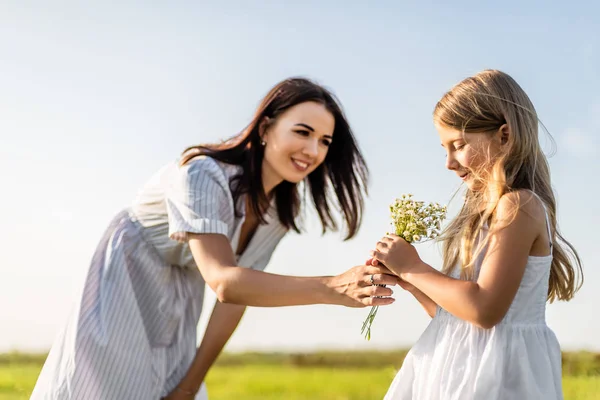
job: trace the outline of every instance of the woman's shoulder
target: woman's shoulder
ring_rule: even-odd
[[[199,174],[211,176],[216,178],[225,179],[228,183],[231,178],[241,172],[241,166],[229,164],[218,160],[212,157],[205,155],[198,155],[179,167],[181,171],[188,175],[192,175]]]
[[[188,161],[183,164],[178,163],[179,167],[184,169],[191,170],[215,170],[221,168],[218,161],[213,158],[209,156],[203,155],[199,155],[192,158]]]

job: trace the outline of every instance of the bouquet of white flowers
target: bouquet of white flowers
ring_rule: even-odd
[[[420,243],[430,239],[434,239],[439,235],[441,228],[441,223],[446,218],[447,208],[437,203],[431,203],[425,204],[425,202],[413,200],[412,194],[404,194],[401,198],[396,200],[390,207],[392,221],[391,223],[394,229],[394,233],[410,243]],[[365,334],[365,339],[370,340],[371,334],[371,326],[378,310],[378,306],[373,306],[363,324],[361,333]]]

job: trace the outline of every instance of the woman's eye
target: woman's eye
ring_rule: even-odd
[[[328,147],[329,145],[330,147],[331,141],[327,139],[323,139],[322,142],[324,145]]]
[[[465,145],[463,144],[459,144],[461,145],[456,145],[455,148],[457,150],[462,150],[460,149],[464,148]]]
[[[302,136],[309,136],[310,133],[306,130],[295,130],[294,132]]]

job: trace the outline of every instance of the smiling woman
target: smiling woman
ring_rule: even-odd
[[[52,348],[32,395],[31,399],[207,399],[203,382],[206,374],[239,322],[246,305],[271,307],[312,304],[334,304],[352,307],[392,304],[391,289],[373,284],[394,285],[399,280],[383,267],[359,265],[335,277],[300,277],[276,275],[263,272],[280,240],[290,230],[300,231],[296,221],[303,202],[297,184],[305,182],[325,231],[338,229],[331,211],[333,192],[347,230],[346,239],[352,238],[359,229],[368,174],[366,165],[340,106],[331,93],[309,80],[294,78],[279,83],[264,98],[249,125],[238,135],[223,143],[193,146],[185,150],[180,159],[161,168],[142,190],[131,208],[121,212],[111,222],[93,257],[78,306]],[[205,283],[215,292],[219,300],[213,312],[200,347],[196,350],[196,329],[203,305]]]
[[[292,107],[284,113],[272,124],[272,128],[264,132],[262,136],[262,142],[265,146],[264,164],[266,175],[273,177],[276,181],[269,184],[265,182],[268,191],[269,186],[274,187],[278,180],[285,180],[291,182],[299,182],[308,174],[315,170],[324,160],[328,152],[335,126],[335,121],[332,115],[324,105],[312,101],[299,104]]]

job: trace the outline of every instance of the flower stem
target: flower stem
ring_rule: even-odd
[[[370,340],[371,336],[371,326],[376,315],[378,310],[378,306],[373,306],[364,322],[361,330],[361,334],[365,334],[365,336],[366,340]]]

